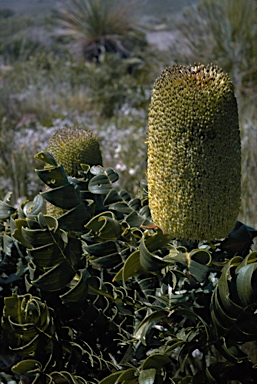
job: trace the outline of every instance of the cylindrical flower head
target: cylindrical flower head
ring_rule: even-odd
[[[54,135],[50,138],[47,149],[47,151],[53,155],[58,164],[62,164],[67,175],[68,176],[78,177],[81,169],[81,164],[87,164],[91,166],[96,165],[102,165],[102,157],[98,139],[91,131],[85,128],[74,128],[66,127],[57,130]],[[65,213],[66,211],[47,202],[46,207],[47,214],[57,218]]]
[[[148,172],[149,205],[152,215],[153,221],[165,231],[171,234],[175,239],[192,241],[220,239],[227,236],[234,226],[239,212],[241,189],[241,150],[237,103],[234,93],[234,87],[227,74],[214,65],[198,65],[194,66],[176,66],[165,69],[154,84],[149,111]]]
[[[102,165],[102,157],[98,139],[91,131],[85,128],[73,128],[65,127],[57,130],[55,134],[50,138],[47,149],[54,157],[57,162],[62,164],[67,175],[69,176],[78,177],[78,171],[81,169],[80,164],[97,165]]]

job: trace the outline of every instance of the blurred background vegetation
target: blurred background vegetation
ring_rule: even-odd
[[[121,186],[136,194],[139,189],[141,181],[145,179],[146,161],[147,115],[152,86],[155,79],[165,67],[176,63],[185,64],[197,62],[217,64],[229,73],[234,83],[239,107],[242,142],[242,207],[239,219],[249,225],[257,227],[255,208],[257,201],[257,127],[257,0],[158,0],[66,0],[61,2],[50,0],[1,0],[0,5],[0,152],[0,197],[12,190],[14,200],[35,195],[42,188],[33,169],[37,166],[33,156],[39,151],[45,149],[48,139],[57,128],[76,125],[85,125],[97,134],[101,142],[104,158],[104,165],[114,167],[120,174]]]

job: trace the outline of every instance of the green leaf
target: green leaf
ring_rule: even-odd
[[[121,372],[119,371],[117,372],[115,372],[101,380],[99,383],[100,384],[114,384],[119,382],[119,380],[118,380],[121,374]]]
[[[144,361],[142,365],[142,369],[146,369],[155,368],[156,370],[161,369],[164,365],[169,364],[171,363],[171,359],[165,354],[159,354],[155,353],[147,357]]]
[[[156,373],[156,369],[152,368],[150,369],[142,370],[140,373],[138,380],[138,383],[141,384],[154,384]]]
[[[74,276],[72,280],[68,285],[70,289],[65,293],[61,295],[60,296],[61,299],[63,304],[80,302],[85,300],[87,296],[88,286],[87,281],[90,276],[89,272],[85,268],[84,270],[79,272]]]
[[[69,231],[76,231],[81,232],[84,230],[84,226],[86,222],[90,219],[91,219],[91,208],[88,210],[83,203],[80,203],[79,205],[65,213],[62,216],[58,217],[59,226],[63,229]]]
[[[90,181],[88,185],[88,188],[91,193],[96,194],[100,194],[107,195],[112,188],[112,186],[108,177],[104,174],[99,174],[101,175],[94,176]]]
[[[63,167],[62,165],[57,165],[59,166],[49,168],[41,169],[37,169],[36,171],[39,177],[48,187],[53,188],[57,188],[69,184],[69,182]]]
[[[144,318],[138,326],[134,335],[134,336],[136,339],[140,339],[143,344],[146,345],[147,345],[146,340],[146,335],[148,330],[153,324],[154,323],[159,321],[167,317],[167,311],[161,309],[161,310],[154,311],[154,312]]]
[[[5,219],[9,218],[12,214],[16,212],[16,208],[13,207],[7,203],[3,202],[5,201],[0,201],[0,219]]]
[[[54,383],[67,384],[88,384],[88,381],[82,377],[69,373],[71,372],[64,371],[61,371],[57,372],[51,372],[50,376],[53,380]]]
[[[54,158],[50,153],[45,151],[42,151],[38,153],[34,156],[35,159],[40,160],[50,165],[54,166],[54,167],[58,165],[55,159]]]
[[[168,264],[163,258],[159,256],[154,254],[153,252],[165,246],[170,241],[170,237],[168,234],[164,234],[159,228],[154,234],[150,234],[146,233],[146,234],[141,240],[139,245],[140,257],[140,263],[143,268],[148,271],[154,271],[159,270]]]
[[[136,380],[135,379],[136,368],[130,368],[126,370],[121,373],[118,379],[117,381],[116,379],[116,383],[124,383],[124,384],[128,381],[132,380]]]
[[[73,184],[66,184],[47,191],[46,192],[42,192],[41,195],[48,201],[52,204],[60,208],[69,210],[75,207],[81,203],[81,200],[79,192],[74,186]]]
[[[104,205],[106,206],[112,204],[114,204],[118,202],[122,201],[122,199],[118,193],[113,187],[108,193],[104,200]]]
[[[92,218],[85,226],[88,229],[92,231],[94,235],[106,240],[117,239],[120,237],[121,233],[121,228],[120,224],[115,218],[115,217],[112,212],[107,211],[107,212],[102,213]]]
[[[253,304],[254,294],[252,286],[253,273],[256,271],[257,267],[257,263],[246,265],[240,268],[240,265],[237,269],[237,275],[236,282],[237,292],[242,306],[246,306],[251,304],[252,302]]]
[[[30,244],[34,247],[38,247],[46,244],[50,244],[53,242],[57,243],[55,244],[60,244],[61,237],[61,233],[59,231],[55,232],[56,231],[50,231],[47,229],[32,229],[24,227],[21,227],[21,232],[23,239],[25,242]]]
[[[257,231],[253,228],[249,227],[238,221],[237,222],[235,226],[235,227],[226,239],[222,242],[220,246],[222,251],[226,251],[227,252],[229,256],[233,256],[237,254],[241,254],[244,258],[248,253],[253,240],[253,238],[257,236]]]
[[[126,222],[132,227],[136,227],[145,226],[149,224],[150,222],[150,220],[139,214],[135,211],[132,211],[126,218]]]
[[[50,243],[37,248],[33,248],[28,250],[28,254],[32,259],[35,265],[40,268],[48,268],[57,264],[61,261],[63,260],[63,256],[59,249],[64,249],[64,245],[54,243]]]
[[[44,291],[52,292],[61,290],[62,289],[67,285],[74,276],[76,272],[69,262],[65,260],[64,260],[43,274],[38,278],[37,279],[32,281],[32,284],[37,287]]]
[[[28,217],[32,217],[38,214],[43,210],[44,206],[44,200],[42,196],[37,194],[33,200],[33,201],[26,203],[23,209],[24,214]]]
[[[209,272],[209,270],[208,266],[202,264],[193,260],[191,260],[189,266],[189,271],[193,277],[198,281],[196,282],[202,283],[204,282],[208,272]]]
[[[124,284],[129,278],[137,275],[142,268],[140,262],[140,253],[138,250],[134,252],[129,256],[121,270],[116,274],[113,280],[114,281],[122,280]]]
[[[223,306],[225,312],[232,314],[236,317],[240,316],[241,310],[242,312],[242,307],[234,302],[231,297],[231,293],[228,285],[232,278],[231,273],[231,268],[235,268],[241,263],[242,259],[240,256],[235,256],[228,262],[222,270],[222,273],[217,286],[216,288],[218,291],[222,306]]]
[[[23,375],[27,373],[36,372],[38,372],[42,370],[42,366],[40,362],[36,360],[30,359],[25,360],[21,361],[15,365],[11,368],[14,373],[19,375]]]

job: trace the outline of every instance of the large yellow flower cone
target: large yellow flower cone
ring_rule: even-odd
[[[176,239],[190,241],[219,239],[227,236],[234,226],[239,212],[241,188],[241,153],[237,103],[234,93],[234,88],[227,74],[214,65],[198,65],[196,66],[176,66],[165,69],[154,84],[149,111],[148,170],[149,202],[153,220],[156,224],[169,233]]]

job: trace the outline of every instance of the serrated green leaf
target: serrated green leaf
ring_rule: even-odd
[[[131,206],[130,208],[129,206],[126,202],[120,201],[109,205],[109,209],[114,210],[120,212],[124,214],[129,214],[132,210]]]
[[[115,241],[110,240],[102,243],[97,243],[90,245],[83,245],[83,249],[89,253],[89,254],[97,257],[100,256],[105,256],[110,254],[117,253],[118,251],[117,245]]]
[[[38,216],[38,222],[41,228],[44,229],[49,229],[47,230],[52,231],[56,232],[58,228],[58,220],[52,216],[44,215],[41,212]]]
[[[201,249],[197,248],[199,249],[195,249],[190,252],[190,258],[198,263],[205,265],[209,265],[211,263],[212,259],[210,251],[203,249]]]
[[[69,384],[88,384],[87,380],[82,377],[69,373],[71,372],[64,371],[60,371],[58,372],[51,372],[51,374],[50,374],[54,381],[54,383]]]
[[[196,282],[202,283],[204,282],[208,272],[209,272],[209,268],[207,266],[193,260],[191,260],[189,266],[189,271],[193,277],[198,281]]]
[[[220,278],[216,289],[218,289],[219,293],[220,300],[225,312],[231,313],[232,314],[236,317],[240,316],[241,310],[242,312],[242,307],[238,305],[233,301],[232,301],[230,289],[228,284],[229,284],[232,278],[230,271],[231,268],[235,268],[242,262],[242,258],[239,256],[235,256],[228,262],[222,270],[222,273]]]
[[[111,182],[112,183],[116,182],[119,178],[119,176],[117,172],[116,172],[111,168],[107,168],[106,167],[105,172],[107,176]]]
[[[122,199],[123,200],[127,202],[128,203],[131,199],[131,197],[127,190],[124,189],[120,191],[119,194]]]
[[[16,352],[23,356],[32,356],[34,355],[38,344],[39,344],[39,340],[40,336],[38,333],[36,336],[27,343],[21,346],[17,347],[12,347],[11,349]]]

